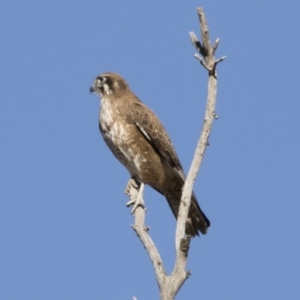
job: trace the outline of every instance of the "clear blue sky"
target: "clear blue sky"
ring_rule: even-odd
[[[133,222],[123,191],[129,177],[127,172],[107,149],[98,130],[99,99],[89,93],[89,87],[97,74],[107,71],[117,71],[125,77],[136,94],[157,113],[169,132],[186,171],[189,167],[202,124],[206,99],[207,73],[193,57],[195,52],[187,33],[193,29],[199,37],[199,25],[195,7],[203,6],[208,20],[212,39],[221,38],[218,56],[227,55],[227,59],[219,66],[219,86],[217,104],[218,119],[214,124],[209,147],[194,190],[212,225],[207,235],[193,240],[188,264],[192,274],[179,293],[177,299],[250,299],[300,299],[300,224],[299,173],[300,133],[299,110],[300,80],[299,1],[53,1],[19,1],[1,1],[0,8],[0,76],[1,80],[0,123],[0,300],[129,299],[134,295],[140,300],[158,299],[158,291],[152,267],[145,251],[130,226]],[[163,197],[146,188],[147,224],[169,271],[173,267],[175,221]]]

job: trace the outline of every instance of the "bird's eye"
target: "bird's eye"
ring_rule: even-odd
[[[98,85],[102,86],[106,81],[106,77],[102,76],[99,76],[99,78],[98,76],[96,80]]]

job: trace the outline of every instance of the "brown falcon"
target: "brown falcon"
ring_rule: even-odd
[[[151,109],[150,109],[137,98],[131,90],[126,81],[119,74],[108,72],[96,77],[89,92],[95,92],[100,96],[101,100],[100,116],[99,125],[100,131],[106,143],[115,156],[127,169],[133,178],[139,181],[149,185],[157,191],[165,196],[174,215],[177,217],[183,185],[185,181],[185,177],[182,166],[168,135],[161,122]],[[201,209],[194,194],[193,194],[186,227],[186,233],[193,236],[198,235],[198,230],[204,235],[211,224]]]

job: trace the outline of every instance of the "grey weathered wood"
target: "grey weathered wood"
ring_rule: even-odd
[[[174,268],[171,274],[167,276],[162,260],[158,251],[149,234],[148,229],[145,225],[145,211],[143,199],[143,191],[144,185],[136,182],[132,179],[129,181],[126,192],[130,197],[130,203],[134,203],[137,199],[141,200],[142,205],[137,206],[133,213],[135,218],[135,224],[132,226],[147,252],[153,265],[160,292],[160,300],[173,300],[181,287],[190,274],[190,272],[186,270],[186,266],[191,237],[185,235],[185,226],[191,201],[191,197],[194,183],[204,156],[212,126],[214,119],[218,118],[215,112],[217,89],[217,75],[216,68],[217,64],[225,59],[225,56],[219,59],[215,59],[214,55],[219,45],[220,39],[216,40],[213,47],[210,42],[209,32],[204,12],[202,8],[197,8],[197,11],[200,23],[201,39],[201,43],[193,32],[190,33],[191,40],[198,53],[195,56],[201,64],[208,72],[208,91],[206,108],[203,126],[195,152],[193,160],[184,185],[179,210],[177,221],[175,240],[176,258]]]

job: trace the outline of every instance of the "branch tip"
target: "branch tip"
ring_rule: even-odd
[[[215,65],[216,65],[226,59],[226,56],[224,56],[220,58],[215,61]]]
[[[190,37],[193,43],[198,41],[198,39],[196,35],[192,30],[191,32],[189,32]]]
[[[202,14],[203,12],[203,8],[201,7],[197,7],[197,12],[198,14]]]
[[[214,55],[218,47],[220,40],[220,38],[217,38],[213,47],[213,53]]]

